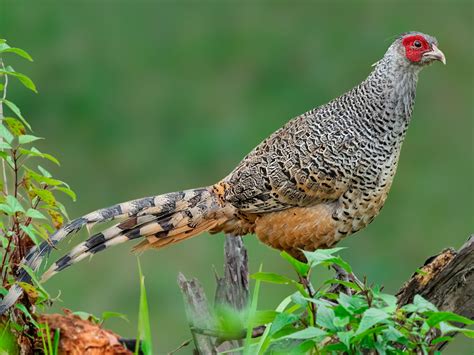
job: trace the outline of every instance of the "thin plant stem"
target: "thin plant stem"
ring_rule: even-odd
[[[3,112],[3,102],[1,102],[6,99],[8,83],[8,75],[4,74],[5,79],[4,82],[3,92],[2,99],[0,102],[0,124],[3,124],[4,115]],[[3,187],[4,191],[3,191],[5,195],[8,195],[8,188],[6,172],[5,160],[3,158],[2,161],[3,182],[4,181]],[[3,70],[5,70],[5,67],[3,62],[1,58],[0,59],[0,64]],[[0,141],[2,141],[4,137],[0,137]]]

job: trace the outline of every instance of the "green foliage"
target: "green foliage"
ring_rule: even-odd
[[[81,311],[75,311],[71,313],[77,316],[84,320],[87,320],[93,323],[101,325],[108,319],[115,318],[119,318],[124,320],[128,322],[128,320],[127,316],[123,314],[118,312],[104,311],[100,317],[96,316],[93,314],[87,312]]]
[[[296,292],[286,298],[273,313],[266,312],[274,318],[266,324],[266,332],[258,339],[252,342],[247,336],[245,349],[248,353],[262,354],[267,353],[288,353],[292,354],[309,353],[321,354],[340,353],[355,354],[373,351],[383,354],[420,353],[428,354],[438,342],[451,341],[453,333],[459,332],[469,337],[474,337],[474,331],[454,326],[451,321],[470,326],[474,321],[453,313],[440,311],[431,303],[419,295],[415,296],[413,303],[398,308],[396,297],[382,292],[381,288],[359,281],[352,271],[351,266],[339,256],[334,255],[343,248],[336,248],[304,253],[309,263],[303,263],[282,252],[282,257],[290,263],[297,272],[299,279],[294,280],[282,275],[260,271],[252,276],[257,283],[252,302],[255,305],[260,282],[294,285]],[[309,279],[312,270],[317,266],[334,267],[345,274],[347,280],[332,279],[325,282],[316,292]]]
[[[0,40],[0,191],[0,276],[2,280],[2,295],[14,280],[13,276],[21,260],[32,246],[46,239],[56,229],[62,226],[67,216],[64,206],[57,198],[58,192],[67,195],[74,200],[75,194],[66,183],[56,179],[38,163],[51,162],[60,165],[54,156],[42,152],[34,146],[42,139],[32,134],[31,127],[17,105],[7,98],[7,89],[17,80],[31,91],[37,93],[36,85],[28,76],[5,64],[5,55],[17,55],[32,62],[31,56],[22,49],[10,47],[5,40]],[[55,332],[52,344],[48,328],[40,327],[32,313],[33,307],[49,304],[49,295],[40,284],[32,270],[25,268],[32,278],[33,284],[20,283],[28,297],[10,310],[16,314],[7,325],[11,329],[18,332],[27,331],[32,327],[37,329],[43,338],[45,354],[56,354],[60,334]]]
[[[37,93],[36,85],[29,77],[4,64],[3,54],[11,53],[32,61],[31,56],[22,49],[9,47],[5,40],[0,39],[0,115],[0,275],[3,279],[3,285],[0,290],[1,295],[6,295],[8,286],[14,282],[15,269],[31,247],[47,239],[49,235],[62,226],[67,216],[66,209],[57,198],[58,191],[76,201],[76,195],[66,183],[53,177],[45,168],[38,164],[38,159],[59,165],[59,161],[50,154],[41,152],[35,145],[43,138],[31,134],[31,127],[16,104],[6,98],[11,78],[16,79],[27,88]],[[58,328],[52,336],[48,324],[37,324],[31,307],[50,304],[50,296],[38,280],[33,270],[23,266],[32,279],[32,283],[19,283],[29,298],[25,302],[16,304],[12,311],[16,313],[15,322],[10,322],[4,326],[0,344],[0,352],[4,349],[9,353],[12,345],[10,339],[11,331],[24,332],[31,326],[35,327],[42,340],[44,354],[57,355],[60,334]],[[142,344],[137,344],[145,354],[151,354],[152,343],[144,278],[139,265],[140,275],[140,298],[138,338]],[[72,313],[99,325],[113,317],[128,320],[125,315],[115,312],[104,312],[98,317],[86,312],[77,311]]]
[[[55,331],[53,337],[51,337],[51,331],[47,322],[39,326],[38,330],[41,338],[42,344],[42,350],[45,355],[57,355],[59,347],[60,330],[58,327]]]
[[[0,354],[13,354],[18,353],[16,339],[8,323],[0,326]]]

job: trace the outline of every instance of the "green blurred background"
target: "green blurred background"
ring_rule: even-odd
[[[79,196],[77,203],[66,202],[72,217],[125,200],[210,184],[227,174],[249,150],[293,116],[324,103],[363,80],[397,34],[413,29],[436,35],[449,65],[435,64],[421,74],[415,111],[390,197],[381,215],[365,230],[340,243],[348,249],[342,254],[358,273],[394,292],[426,258],[449,246],[459,247],[473,230],[473,58],[473,6],[471,1],[348,2],[238,2],[48,1],[0,0],[0,37],[32,53],[34,64],[11,59],[13,67],[30,75],[38,85],[38,96],[12,84],[9,96],[19,104],[38,135],[48,138],[37,147],[55,155],[63,162],[61,168],[49,167],[57,177],[69,182]],[[213,264],[220,270],[223,259],[223,237],[206,235],[163,250],[147,252],[140,257],[146,279],[156,352],[165,354],[190,337],[176,280],[178,272],[199,278],[212,299],[214,288]],[[126,337],[135,337],[139,287],[137,261],[127,245],[110,250],[55,277],[46,286],[52,295],[60,294],[61,302],[56,302],[53,311],[63,307],[99,314],[104,310],[126,313],[131,321],[111,320],[106,325]],[[264,270],[292,274],[287,264],[273,251],[251,237],[246,237],[252,272],[263,262]],[[259,308],[275,307],[293,289],[282,286],[263,285]],[[472,354],[473,343],[459,339],[445,353]],[[72,246],[65,242],[54,258]]]

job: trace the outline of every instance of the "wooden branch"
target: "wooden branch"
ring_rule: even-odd
[[[214,326],[210,312],[206,296],[202,287],[197,279],[187,280],[182,273],[179,273],[178,278],[178,283],[184,298],[184,302],[186,306],[186,313],[195,345],[199,354],[215,354],[215,338],[210,337],[199,333],[194,330],[195,328],[206,329],[214,329]]]
[[[193,337],[197,352],[200,354],[214,354],[242,346],[242,340],[232,340],[222,342],[219,332],[215,331],[216,328],[212,317],[206,296],[198,280],[194,279],[189,281],[180,273],[178,277],[178,283],[184,298],[186,306],[186,313]],[[215,297],[215,305],[225,305],[236,310],[241,310],[245,308],[248,302],[249,294],[249,277],[247,252],[242,241],[242,237],[237,237],[226,235],[225,248],[224,276],[220,277],[216,274],[217,287]],[[242,339],[246,336],[244,332]]]
[[[431,257],[426,261],[424,266],[407,281],[397,294],[398,301],[398,305],[402,306],[413,301],[414,295],[419,294],[437,306],[439,310],[453,312],[459,314],[470,319],[474,320],[474,235],[471,235],[467,242],[457,251],[450,248],[443,251],[439,254]],[[436,349],[441,349],[447,343],[440,343]]]
[[[224,266],[224,277],[219,277],[216,273],[216,278],[217,286],[215,296],[215,305],[224,305],[237,310],[242,310],[247,307],[249,296],[249,276],[247,252],[241,237],[235,237],[230,235],[226,235],[224,250],[225,257]],[[241,340],[226,341],[216,347],[216,352],[223,352],[243,346],[243,341],[245,335],[244,333]]]
[[[224,251],[225,255],[224,270],[224,277],[221,278],[216,275],[217,289],[216,288],[215,300],[216,304],[225,304],[230,306],[235,309],[240,310],[244,309],[248,305],[249,291],[249,276],[247,252],[244,245],[241,237],[236,237],[228,235],[226,237]]]
[[[469,318],[474,318],[474,234],[468,240],[457,252],[452,249],[447,249],[439,254],[429,258],[421,269],[421,272],[414,274],[410,280],[401,288],[397,295],[399,306],[412,302],[414,296],[418,294],[423,296],[442,310],[454,312]]]

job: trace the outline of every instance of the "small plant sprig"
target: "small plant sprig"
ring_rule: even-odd
[[[75,200],[75,194],[66,183],[54,178],[40,163],[51,162],[59,166],[59,161],[50,154],[41,152],[35,145],[41,138],[33,135],[31,127],[18,106],[8,98],[8,88],[17,80],[28,89],[37,93],[35,83],[27,76],[6,63],[6,55],[16,55],[32,62],[31,56],[25,51],[18,48],[10,47],[4,39],[0,39],[0,203],[0,275],[2,282],[0,293],[5,294],[7,289],[14,281],[14,274],[22,259],[32,246],[48,238],[49,234],[62,226],[67,215],[65,206],[55,198],[57,192],[63,193]],[[22,285],[28,297],[24,297],[12,310],[15,315],[12,327],[19,331],[31,325],[36,326],[30,312],[34,311],[34,307],[45,303],[49,297],[45,290],[35,281],[33,285]]]
[[[243,349],[250,354],[278,353],[315,354],[344,353],[348,354],[369,353],[389,354],[416,353],[431,354],[438,343],[451,341],[453,334],[458,332],[474,339],[474,330],[454,326],[452,322],[468,325],[473,325],[474,321],[454,313],[440,311],[431,303],[419,295],[415,296],[413,303],[398,308],[396,296],[382,292],[382,288],[368,285],[366,280],[359,281],[352,271],[351,266],[336,254],[343,248],[336,248],[304,253],[309,262],[303,263],[283,252],[282,257],[290,263],[297,272],[298,280],[270,272],[259,272],[251,276],[257,283],[264,282],[279,284],[292,285],[296,288],[296,292],[289,296],[273,311],[258,311],[272,317],[270,321],[266,320],[266,328],[261,336],[248,342]],[[315,290],[310,281],[310,275],[313,269],[318,266],[331,267],[346,277],[327,280],[319,289]],[[255,323],[255,315],[249,317]]]

